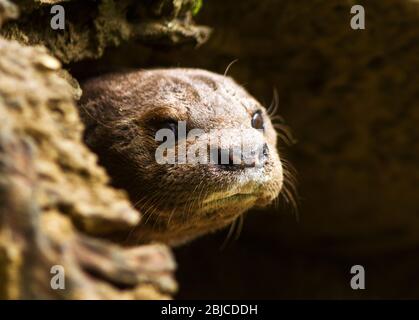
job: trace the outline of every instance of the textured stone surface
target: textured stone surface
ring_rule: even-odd
[[[196,0],[162,0],[150,2],[146,1],[122,0],[80,1],[53,1],[19,0],[15,3],[20,7],[20,19],[6,24],[0,33],[7,38],[17,40],[22,43],[33,45],[43,44],[58,58],[64,63],[90,58],[99,58],[107,46],[117,46],[127,41],[170,46],[174,44],[190,43],[195,45],[203,43],[209,37],[210,29],[206,27],[193,25],[192,14],[197,4]],[[50,12],[51,6],[58,3],[65,8],[65,30],[53,30],[50,26],[50,21],[53,16]]]
[[[175,266],[168,247],[155,245],[126,248],[91,235],[99,235],[104,237],[109,233],[125,230],[127,234],[140,220],[140,214],[132,208],[125,194],[109,187],[107,175],[96,163],[96,157],[84,145],[81,138],[82,128],[73,100],[73,89],[58,72],[61,63],[46,53],[44,48],[23,47],[16,42],[0,39],[0,269],[0,298],[62,298],[73,299],[166,298],[177,289],[172,276]],[[61,265],[65,268],[66,290],[52,290],[50,284],[52,265]]]

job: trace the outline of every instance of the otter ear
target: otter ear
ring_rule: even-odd
[[[80,103],[78,105],[78,110],[83,122],[90,124],[91,123],[105,124],[111,121],[114,121],[120,117],[120,114],[112,104],[112,101],[104,101],[104,99],[96,99],[94,100],[80,100]]]
[[[103,131],[100,126],[94,125],[90,125],[92,126],[85,126],[85,129],[83,133],[83,139],[84,141],[88,146],[90,148],[94,151],[102,146],[103,144],[104,138],[103,140],[103,135],[107,133],[103,132],[101,131]]]
[[[108,139],[109,134],[106,129],[109,128],[109,123],[111,119],[115,115],[112,115],[112,111],[108,108],[99,100],[94,101],[92,100],[88,100],[85,96],[84,99],[81,99],[78,105],[78,109],[81,120],[84,125],[84,131],[83,135],[85,143],[94,150],[102,146],[104,142]]]

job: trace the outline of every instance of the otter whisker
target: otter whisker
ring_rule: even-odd
[[[159,207],[155,205],[160,202],[162,197],[162,194],[158,192],[157,192],[147,199],[147,201],[139,208],[141,208],[140,213],[142,209],[143,210],[145,210],[142,212],[145,217],[147,217],[145,222],[143,224],[147,224],[152,215],[153,215],[158,208]],[[163,196],[167,193],[166,191],[163,195]]]
[[[287,204],[289,204],[296,217],[297,223],[299,220],[299,213],[297,201],[296,202],[295,196],[291,190],[290,192],[289,185],[290,184],[284,184],[283,191],[283,193],[281,192],[283,195],[285,199]]]
[[[176,207],[175,207],[171,210],[171,214],[170,212],[169,218],[167,222],[167,225],[170,225],[171,220],[175,211],[176,211]]]
[[[139,211],[143,217],[147,217],[145,222],[141,221],[140,223],[142,223],[146,224],[151,215],[147,216],[149,209],[150,211],[152,207],[148,205],[147,209],[145,206],[141,206],[139,209],[138,205],[141,204],[139,203],[147,199],[146,203],[152,199],[147,198],[149,197],[144,196],[133,205],[133,207]],[[125,240],[126,243],[130,242],[130,238],[131,238],[134,232],[137,228],[137,226],[135,226],[131,228]]]
[[[236,233],[234,239],[235,240],[237,241],[240,236],[241,233],[243,228],[244,220],[244,214],[243,214],[238,217],[238,225],[236,229]]]
[[[272,204],[275,210],[279,208],[279,200],[280,196],[278,195],[273,199]],[[274,188],[271,188],[268,190],[272,192],[273,191],[272,189]]]
[[[232,65],[238,61],[238,59],[235,59],[229,63],[226,68],[223,75],[226,76],[227,76],[227,74]]]
[[[224,250],[228,244],[234,232],[234,230],[236,226],[237,222],[237,218],[231,222],[228,233],[225,239],[220,248],[220,250]]]
[[[81,104],[80,106],[87,115],[98,124],[103,125],[101,126],[105,127],[109,129],[112,129],[112,127],[102,122],[97,118],[94,117],[88,110],[85,106]]]
[[[193,206],[194,207],[197,200],[197,198],[195,199],[191,201],[190,200],[190,204],[187,210],[186,211],[188,215],[189,215],[192,210]],[[200,187],[203,182],[202,179],[199,184],[196,185],[193,192],[191,193],[194,194],[195,194],[196,190]]]
[[[279,99],[277,90],[274,86],[273,91],[273,95],[271,103],[267,110],[267,112],[268,116],[272,119],[276,114],[278,110],[279,104]]]
[[[282,141],[288,145],[292,145],[296,143],[297,141],[293,136],[291,131],[288,126],[280,124],[273,124],[274,127],[277,131],[278,136]]]
[[[281,116],[278,114],[274,115],[270,117],[271,122],[275,123],[276,122],[281,124],[285,124],[285,119]]]

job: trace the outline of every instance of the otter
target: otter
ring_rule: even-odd
[[[284,184],[283,164],[277,150],[277,135],[267,110],[241,86],[230,77],[199,69],[172,68],[134,71],[114,73],[87,80],[82,86],[83,94],[79,104],[79,114],[85,126],[84,138],[86,143],[98,156],[100,164],[107,170],[114,186],[126,190],[133,204],[143,215],[143,220],[133,232],[135,240],[141,242],[158,241],[173,245],[179,245],[202,235],[230,225],[251,207],[265,207],[277,198]],[[246,136],[228,135],[223,137],[233,146],[241,142],[259,147],[262,152],[248,154],[246,159],[233,160],[230,152],[227,163],[203,163],[160,164],[156,162],[155,153],[161,142],[156,141],[156,132],[164,128],[176,132],[178,122],[186,123],[186,130],[201,129],[204,136],[212,134],[214,129],[239,129],[239,134],[246,131]],[[187,144],[208,144],[207,140],[198,140]],[[224,146],[220,145],[217,149],[223,151]]]

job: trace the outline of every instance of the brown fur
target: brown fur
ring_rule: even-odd
[[[80,114],[86,126],[85,141],[98,154],[101,164],[108,170],[114,185],[126,189],[133,203],[145,216],[142,224],[133,233],[134,239],[143,241],[157,240],[172,244],[178,244],[208,232],[216,230],[231,224],[244,212],[254,206],[265,206],[277,197],[283,185],[282,165],[276,149],[277,135],[264,107],[230,78],[199,69],[159,69],[107,75],[88,81],[83,88],[84,93],[80,105]],[[220,169],[217,165],[158,165],[153,157],[158,144],[155,140],[156,122],[166,119],[185,120],[189,128],[199,128],[205,130],[227,128],[251,128],[251,117],[256,110],[262,110],[265,123],[265,134],[255,131],[254,135],[246,138],[248,144],[266,143],[269,151],[264,168],[248,168],[244,170],[228,171]]]

